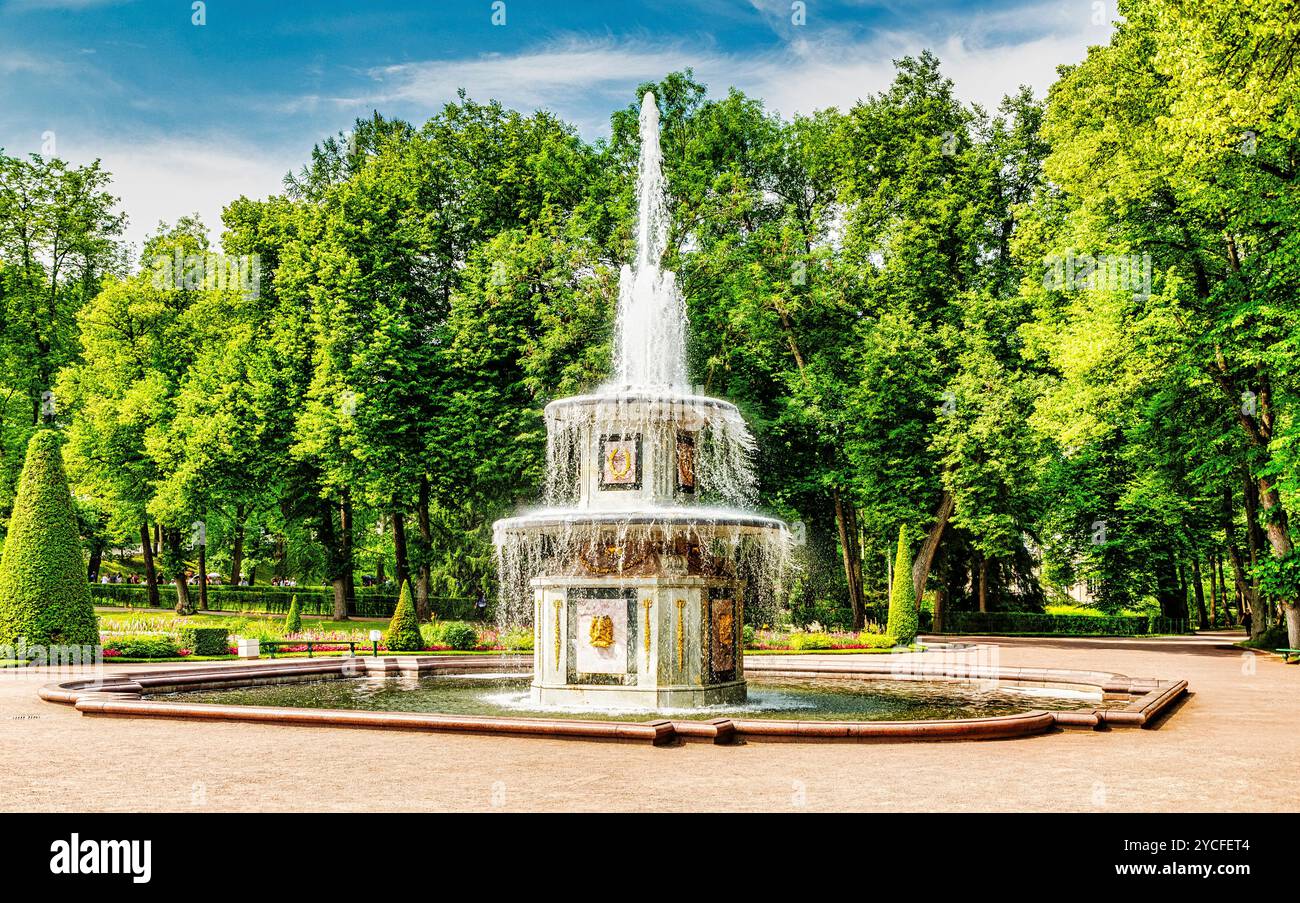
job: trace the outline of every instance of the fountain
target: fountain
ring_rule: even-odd
[[[635,261],[621,270],[613,379],[594,393],[555,400],[544,409],[548,436],[545,504],[540,509],[495,522],[494,531],[501,581],[501,616],[506,622],[532,624],[535,638],[532,696],[534,704],[665,709],[745,701],[742,631],[745,608],[770,608],[786,559],[789,535],[783,522],[754,512],[753,439],[734,404],[691,391],[686,381],[686,308],[673,273],[659,268],[669,232],[655,95],[647,91],[641,105]]]
[[[616,368],[611,382],[593,394],[556,400],[546,407],[548,474],[544,507],[495,523],[503,622],[534,626],[532,685],[523,656],[340,656],[94,675],[44,686],[40,696],[90,715],[228,721],[635,741],[666,745],[692,739],[724,744],[754,740],[965,740],[1020,737],[1072,728],[1140,727],[1150,724],[1187,692],[1186,680],[1133,679],[1104,671],[998,667],[995,646],[927,644],[924,654],[845,656],[841,663],[774,656],[751,664],[754,697],[747,696],[742,637],[744,613],[772,609],[784,568],[789,534],[781,521],[754,513],[753,440],[734,405],[687,389],[685,362],[686,314],[673,274],[659,269],[667,231],[655,99],[648,93],[642,103],[636,260],[622,271],[617,323]],[[708,706],[707,719],[684,717],[673,710]]]

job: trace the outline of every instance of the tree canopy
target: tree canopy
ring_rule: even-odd
[[[883,620],[902,565],[923,608],[1036,610],[1063,601],[1197,619],[1249,611],[1258,635],[1284,620],[1300,645],[1300,572],[1289,515],[1297,490],[1297,340],[1300,27],[1284,2],[1123,0],[1114,36],[1061,74],[1044,99],[1023,88],[990,111],[963,101],[932,52],[897,60],[892,84],[846,108],[784,118],[738,90],[712,92],[687,70],[638,87],[594,142],[546,110],[527,114],[461,95],[422,125],[373,115],[322,141],[276,197],[230,201],[218,252],[196,219],[161,225],[135,262],[120,247],[108,173],[44,158],[0,158],[0,509],[12,506],[18,459],[43,418],[62,428],[92,575],[104,548],[135,548],[184,595],[185,572],[214,565],[238,580],[292,575],[331,584],[342,616],[362,574],[409,588],[418,616],[428,617],[430,596],[493,591],[492,520],[536,498],[543,480],[545,403],[596,384],[607,374],[619,267],[632,248],[638,97],[651,88],[659,101],[672,233],[663,265],[676,271],[689,308],[691,372],[703,391],[736,401],[758,436],[759,505],[802,526],[801,564],[785,600],[794,619],[844,626]]]

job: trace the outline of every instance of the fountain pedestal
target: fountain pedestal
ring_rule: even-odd
[[[541,705],[576,705],[596,707],[684,708],[745,701],[746,696],[742,653],[742,604],[735,581],[691,575],[619,578],[540,577],[533,580],[535,627],[533,701]]]

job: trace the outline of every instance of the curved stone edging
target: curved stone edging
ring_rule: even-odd
[[[795,741],[921,741],[1007,739],[1045,733],[1057,728],[1143,727],[1187,692],[1187,681],[1134,680],[1118,674],[1044,669],[966,668],[943,664],[909,661],[906,673],[886,662],[826,663],[764,662],[746,669],[776,677],[893,677],[900,680],[949,679],[995,679],[1002,682],[1091,687],[1106,693],[1135,696],[1125,709],[1086,708],[1053,712],[1035,710],[1006,716],[929,721],[812,721],[720,718],[711,720],[589,721],[550,718],[481,716],[168,702],[140,698],[145,694],[234,687],[327,678],[343,679],[365,675],[399,674],[517,672],[531,668],[530,656],[504,656],[500,659],[468,661],[460,657],[406,656],[279,662],[263,665],[225,665],[126,674],[102,682],[76,680],[44,685],[38,692],[43,700],[73,706],[84,715],[210,720],[602,740],[632,740],[666,746],[680,740],[702,740],[725,745],[745,739]]]

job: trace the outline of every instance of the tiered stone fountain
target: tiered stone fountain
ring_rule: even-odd
[[[742,632],[745,606],[769,604],[787,555],[788,533],[783,522],[748,510],[753,503],[752,438],[734,404],[691,392],[685,380],[686,311],[674,274],[658,266],[668,239],[656,98],[647,92],[641,106],[636,262],[622,269],[616,334],[616,371],[612,381],[596,393],[556,400],[547,406],[548,470],[546,506],[495,524],[505,620],[533,624],[535,640],[532,694],[535,704],[662,709],[738,702],[745,699]]]

